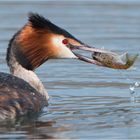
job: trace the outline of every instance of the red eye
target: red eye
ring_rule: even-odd
[[[65,39],[61,42],[66,45],[68,44],[68,40],[66,39]]]

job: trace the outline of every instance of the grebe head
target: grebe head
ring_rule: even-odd
[[[65,30],[57,26],[48,20],[41,16],[40,15],[31,13],[29,16],[28,23],[15,35],[11,41],[9,46],[11,46],[15,56],[18,62],[25,68],[29,70],[33,70],[49,59],[64,58],[71,58],[80,59],[80,60],[99,65],[101,65],[100,63],[95,60],[85,57],[74,52],[74,51],[78,49],[87,51],[96,52],[102,52],[102,50],[96,49],[89,46],[81,42],[81,41],[77,39]],[[7,60],[9,59],[7,54]]]

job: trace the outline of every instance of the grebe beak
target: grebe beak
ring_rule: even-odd
[[[76,57],[77,57],[77,59],[84,61],[88,63],[95,64],[96,65],[103,66],[105,65],[97,60],[95,59],[97,58],[92,57],[92,58],[82,55],[74,51],[79,50],[80,50],[92,53],[89,55],[92,56],[95,54],[95,55],[99,53],[111,53],[108,51],[103,50],[105,49],[99,49],[92,47],[88,45],[84,45],[86,44],[82,45],[78,46],[80,45],[77,46],[77,45],[68,44],[68,46]]]

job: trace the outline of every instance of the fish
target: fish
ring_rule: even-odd
[[[135,62],[138,56],[138,54],[135,54],[131,55],[127,53],[125,53],[121,55],[118,54],[110,51],[105,52],[105,51],[101,52],[96,52],[92,53],[92,56],[93,60],[100,62],[103,65],[101,66],[105,66],[109,68],[116,69],[127,69],[131,67]]]

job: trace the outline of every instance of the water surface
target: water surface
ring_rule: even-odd
[[[140,139],[140,87],[135,88],[136,96],[136,100],[133,102],[131,101],[129,87],[136,82],[140,82],[140,59],[138,59],[134,66],[128,70],[113,70],[92,65],[76,60],[51,60],[46,62],[46,63],[36,70],[36,72],[43,82],[51,98],[49,102],[50,104],[48,108],[44,108],[44,112],[35,120],[33,119],[24,122],[24,124],[16,123],[16,125],[11,124],[0,126],[0,139],[35,139],[58,138],[74,138],[109,139],[113,138],[120,139]],[[0,26],[0,70],[4,72],[10,72],[5,61],[6,50],[9,41],[14,33],[18,31],[26,22],[28,12],[36,12],[41,14],[50,19],[51,21],[64,28],[84,42],[98,48],[104,47],[106,49],[115,51],[121,53],[126,51],[133,54],[135,53],[139,53],[140,49],[140,2],[131,0],[127,1],[116,0],[107,0],[101,1],[96,0],[92,1],[75,1],[58,1],[0,1],[0,17],[1,21]]]

